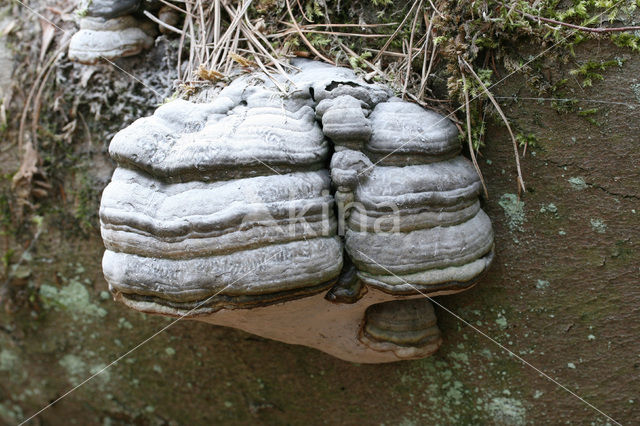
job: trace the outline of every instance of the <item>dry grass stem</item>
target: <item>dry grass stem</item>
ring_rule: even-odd
[[[422,8],[423,1],[421,0],[418,5],[417,10],[414,15],[414,20],[413,20],[410,34],[409,41],[407,56],[406,61],[406,72],[403,86],[402,91],[402,96],[404,99],[410,77],[414,55],[413,54],[413,43],[415,35],[417,22]]]
[[[486,198],[487,200],[489,196],[485,181],[477,161],[475,150],[473,146],[472,136],[471,129],[471,114],[470,105],[467,82],[463,72],[461,72],[463,83],[463,91],[465,100],[466,124],[467,136],[469,151],[471,156],[472,162],[480,178],[483,189]]]
[[[331,60],[323,55],[311,44],[302,31],[294,15],[293,14],[289,0],[285,0],[288,12],[293,24],[295,27],[300,37],[303,42],[316,56],[320,58],[326,62],[331,64],[336,65],[334,61]]]
[[[460,57],[460,61],[477,81],[498,112],[506,126],[511,138],[514,150],[514,155],[516,164],[517,172],[518,196],[525,192],[526,190],[521,170],[518,147],[517,141],[506,116],[492,94],[488,89],[484,83],[464,58]]]
[[[400,32],[406,22],[412,14],[418,3],[414,2],[414,3],[394,32],[389,38],[385,44],[380,50],[380,51],[373,60],[374,64],[379,60],[383,53],[388,48],[391,43]]]

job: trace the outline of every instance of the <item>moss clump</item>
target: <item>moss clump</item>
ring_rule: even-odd
[[[569,71],[571,75],[577,76],[582,78],[581,87],[592,87],[594,81],[604,80],[603,72],[607,70],[608,68],[616,66],[620,68],[624,64],[625,60],[621,58],[616,58],[606,61],[588,61],[586,62],[576,69]]]

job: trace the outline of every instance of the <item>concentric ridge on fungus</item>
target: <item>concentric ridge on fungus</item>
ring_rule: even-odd
[[[399,358],[417,358],[427,356],[436,351],[442,342],[441,335],[436,323],[437,321],[432,304],[426,299],[399,300],[376,304],[369,307],[365,313],[365,322],[360,331],[359,338],[366,345],[381,352],[391,351]]]
[[[102,235],[107,249],[103,262],[104,275],[117,299],[134,308],[147,312],[194,317],[217,324],[233,326],[274,339],[316,347],[343,359],[361,362],[383,362],[427,356],[435,351],[441,342],[432,307],[427,300],[404,300],[423,296],[454,293],[473,286],[489,267],[493,256],[492,224],[479,205],[480,180],[470,163],[461,156],[456,127],[444,117],[394,97],[387,88],[362,82],[352,71],[300,59],[292,64],[299,69],[288,76],[253,74],[240,77],[204,103],[176,100],[159,107],[153,116],[140,119],[114,136],[109,152],[118,164],[111,183],[105,188],[100,211]],[[280,94],[271,78],[291,87],[287,96]]]

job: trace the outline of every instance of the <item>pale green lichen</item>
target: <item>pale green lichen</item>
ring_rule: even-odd
[[[7,403],[0,403],[0,419],[8,423],[17,423],[24,418],[23,412],[20,406],[13,404],[9,405],[10,403],[8,400]]]
[[[23,368],[21,360],[19,356],[8,349],[3,349],[0,353],[0,371],[7,372],[11,381],[15,384],[25,381],[28,377],[28,373]]]
[[[485,405],[485,409],[496,424],[521,425],[526,424],[526,410],[521,402],[513,398],[501,397],[494,398]]]
[[[500,328],[501,329],[506,329],[508,325],[507,319],[501,314],[498,314],[498,316],[495,322]]]
[[[17,355],[7,349],[3,349],[0,353],[0,371],[12,371],[16,368],[19,363],[19,359]]]
[[[126,319],[122,317],[118,319],[118,328],[123,329],[129,329],[129,330],[133,328],[133,325]]]
[[[60,309],[69,312],[74,321],[79,321],[88,322],[96,318],[102,318],[107,315],[107,311],[100,307],[91,303],[89,293],[85,286],[75,279],[71,279],[69,284],[59,289],[51,285],[45,284],[41,286],[39,291],[40,297],[44,303],[45,307]]]
[[[416,420],[412,419],[404,418],[398,423],[398,426],[418,426],[419,424]]]
[[[635,83],[637,84],[632,84],[631,87],[633,91],[635,96],[638,103],[640,103],[640,83]]]
[[[91,375],[96,375],[96,378],[103,384],[109,382],[111,378],[107,365],[103,363],[100,363],[93,366],[88,370]]]
[[[596,218],[591,218],[590,221],[591,227],[595,232],[600,233],[602,234],[606,232],[606,230],[607,226],[603,220]]]
[[[405,418],[406,422],[415,422],[422,425],[428,419],[436,420],[433,416],[435,406],[438,411],[438,418],[440,422],[455,424],[467,419],[480,420],[478,415],[472,402],[472,390],[465,385],[461,380],[455,380],[460,375],[447,367],[461,368],[463,366],[456,362],[450,363],[431,358],[415,362],[413,369],[404,372],[399,378],[398,390],[405,395],[406,390],[412,390],[408,394],[408,404],[421,408],[414,412],[412,418]],[[430,384],[418,392],[419,385],[426,381]],[[451,358],[462,361],[465,357],[459,354]],[[414,388],[417,392],[413,393]]]
[[[105,369],[106,365],[101,363],[91,366],[89,366],[85,360],[78,356],[73,354],[67,354],[58,362],[65,370],[69,381],[72,385],[76,386],[91,376],[95,375],[101,387],[110,380],[110,373]]]
[[[536,288],[540,290],[544,290],[548,288],[550,286],[550,282],[545,280],[538,279],[536,284]]]
[[[519,200],[517,194],[505,193],[500,197],[499,204],[503,209],[507,220],[507,224],[511,231],[523,231],[522,226],[525,220],[524,205],[526,204],[521,200]]]
[[[450,352],[449,355],[452,359],[456,360],[468,365],[469,363],[469,358],[467,354],[466,353],[462,353]]]
[[[69,381],[72,385],[77,386],[86,375],[86,373],[88,370],[86,363],[79,357],[75,355],[71,354],[67,354],[58,362],[65,370],[67,374]]]
[[[542,205],[541,210],[540,208],[540,213],[546,213],[548,212],[557,215],[558,210],[554,203],[550,203],[547,205]]]
[[[586,184],[585,180],[581,177],[572,177],[568,179],[568,181],[573,189],[577,190],[581,190],[586,189],[588,185]]]

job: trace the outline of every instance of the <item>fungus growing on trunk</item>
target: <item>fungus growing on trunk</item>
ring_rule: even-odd
[[[140,21],[131,14],[140,8],[141,0],[92,0],[79,7],[80,15],[79,24],[80,30],[74,34],[70,42],[68,55],[71,60],[86,64],[94,64],[101,60],[111,60],[116,58],[135,55],[152,46],[155,29],[149,23]]]
[[[488,268],[493,256],[493,233],[489,219],[479,206],[480,181],[470,163],[462,157],[455,127],[444,117],[393,97],[389,89],[359,80],[351,70],[299,59],[292,64],[299,69],[289,75],[290,93],[281,94],[271,79],[286,83],[281,75],[251,74],[236,79],[212,99],[201,103],[177,100],[159,107],[153,116],[138,120],[114,136],[109,153],[119,165],[103,195],[100,212],[102,235],[107,249],[103,261],[104,275],[116,299],[139,311],[195,319],[236,328],[284,342],[310,346],[349,361],[369,364],[424,357],[436,351],[441,341],[432,306],[425,296],[452,294],[472,287]]]

